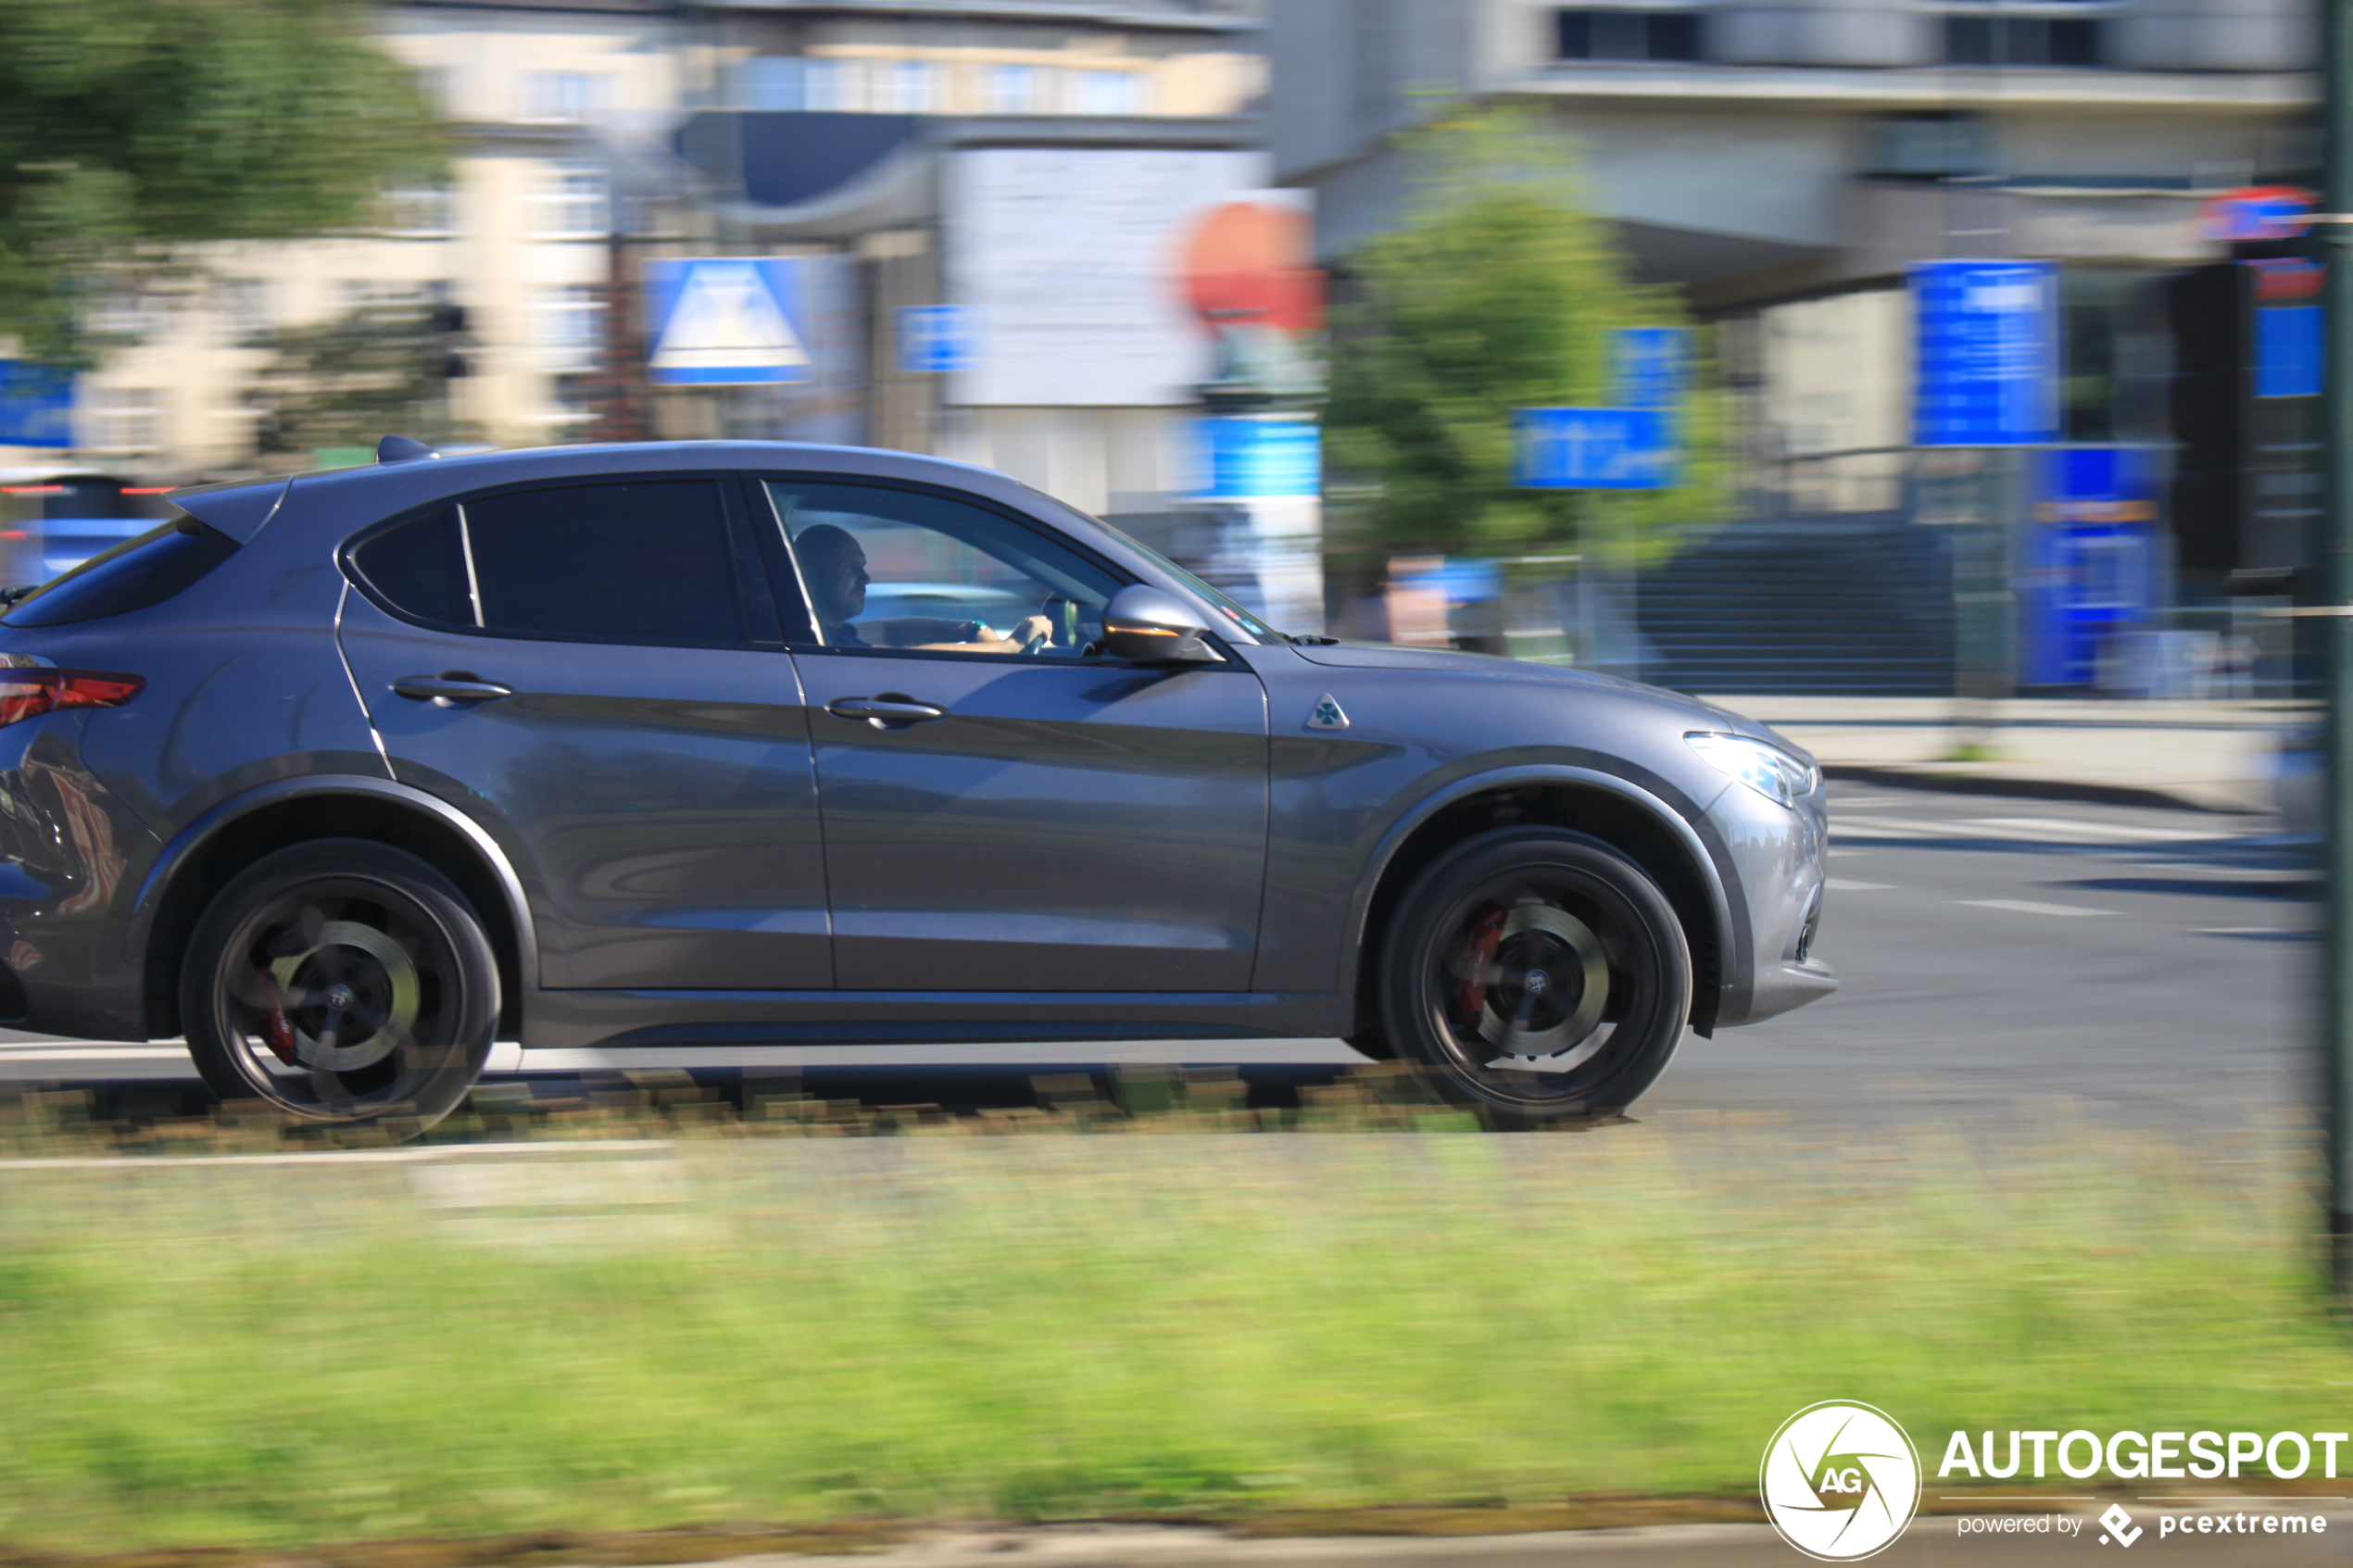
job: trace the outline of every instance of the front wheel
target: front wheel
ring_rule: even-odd
[[[191,1055],[205,1082],[224,1099],[259,1098],[300,1121],[351,1124],[396,1118],[428,1127],[459,1105],[487,1059],[500,1007],[496,957],[480,921],[461,893],[434,868],[404,852],[363,840],[325,840],[293,847],[267,856],[229,883],[199,919],[182,965],[181,1007]]]
[[[1633,861],[1597,840],[1564,831],[1513,829],[1476,838],[1448,852],[1421,874],[1404,896],[1382,947],[1378,989],[1385,1035],[1443,1098],[1483,1110],[1498,1126],[1520,1127],[1614,1114],[1634,1100],[1663,1071],[1682,1034],[1692,1006],[1692,963],[1681,922],[1657,884]]]

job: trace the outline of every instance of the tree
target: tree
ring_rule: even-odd
[[[1675,489],[1606,494],[1518,489],[1513,483],[1513,410],[1529,407],[1603,405],[1612,328],[1686,324],[1687,316],[1670,290],[1630,283],[1610,224],[1587,208],[1573,152],[1539,114],[1520,107],[1466,110],[1406,137],[1403,150],[1416,177],[1403,224],[1348,257],[1343,304],[1335,311],[1332,392],[1326,417],[1339,514],[1370,543],[1392,549],[1490,557],[1578,546],[1622,563],[1670,552],[1676,540],[1667,525],[1710,521],[1721,508],[1720,421],[1711,398],[1693,395],[1675,413],[1686,454]]]
[[[188,247],[208,242],[299,237],[357,225],[383,189],[436,178],[442,155],[431,111],[410,74],[364,36],[360,6],[342,0],[0,0],[0,333],[16,336],[28,357],[68,367],[89,362],[79,321],[88,294],[184,259]]]
[[[282,330],[258,341],[274,352],[257,373],[253,400],[263,412],[255,441],[260,452],[304,452],[323,446],[372,445],[385,433],[402,433],[434,444],[468,438],[472,433],[454,419],[448,403],[448,381],[464,372],[461,346],[464,314],[455,306],[420,301],[373,304],[320,324]]]

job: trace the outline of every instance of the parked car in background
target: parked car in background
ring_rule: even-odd
[[[1616,1111],[1653,1083],[1683,1035],[1772,1016],[1835,987],[1812,948],[1821,913],[1825,809],[1819,770],[1761,725],[1678,695],[1550,666],[1279,633],[1119,532],[997,473],[905,454],[747,442],[591,445],[443,458],[395,438],[375,466],[177,492],[174,518],[51,582],[0,620],[0,1017],[42,1032],[102,1038],[183,1036],[212,1087],[312,1121],[429,1123],[458,1105],[499,1036],[540,1046],[1336,1035],[1415,1064],[1438,1090],[1514,1125]]]

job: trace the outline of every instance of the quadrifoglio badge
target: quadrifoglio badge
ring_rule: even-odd
[[[1914,1515],[1921,1494],[1921,1465],[1907,1435],[1889,1415],[1869,1405],[1828,1400],[1804,1409],[1785,1422],[1768,1442],[1760,1470],[1760,1496],[1768,1519],[1785,1542],[1808,1556],[1825,1562],[1850,1562],[1872,1556],[1897,1538]]]

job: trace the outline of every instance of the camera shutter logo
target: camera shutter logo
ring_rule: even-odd
[[[1907,1435],[1890,1416],[1868,1405],[1828,1401],[1803,1409],[1781,1425],[1768,1445],[1760,1471],[1760,1495],[1768,1518],[1784,1541],[1806,1555],[1824,1562],[1850,1562],[1872,1556],[1897,1538],[1914,1516],[1921,1492],[1921,1466]]]

